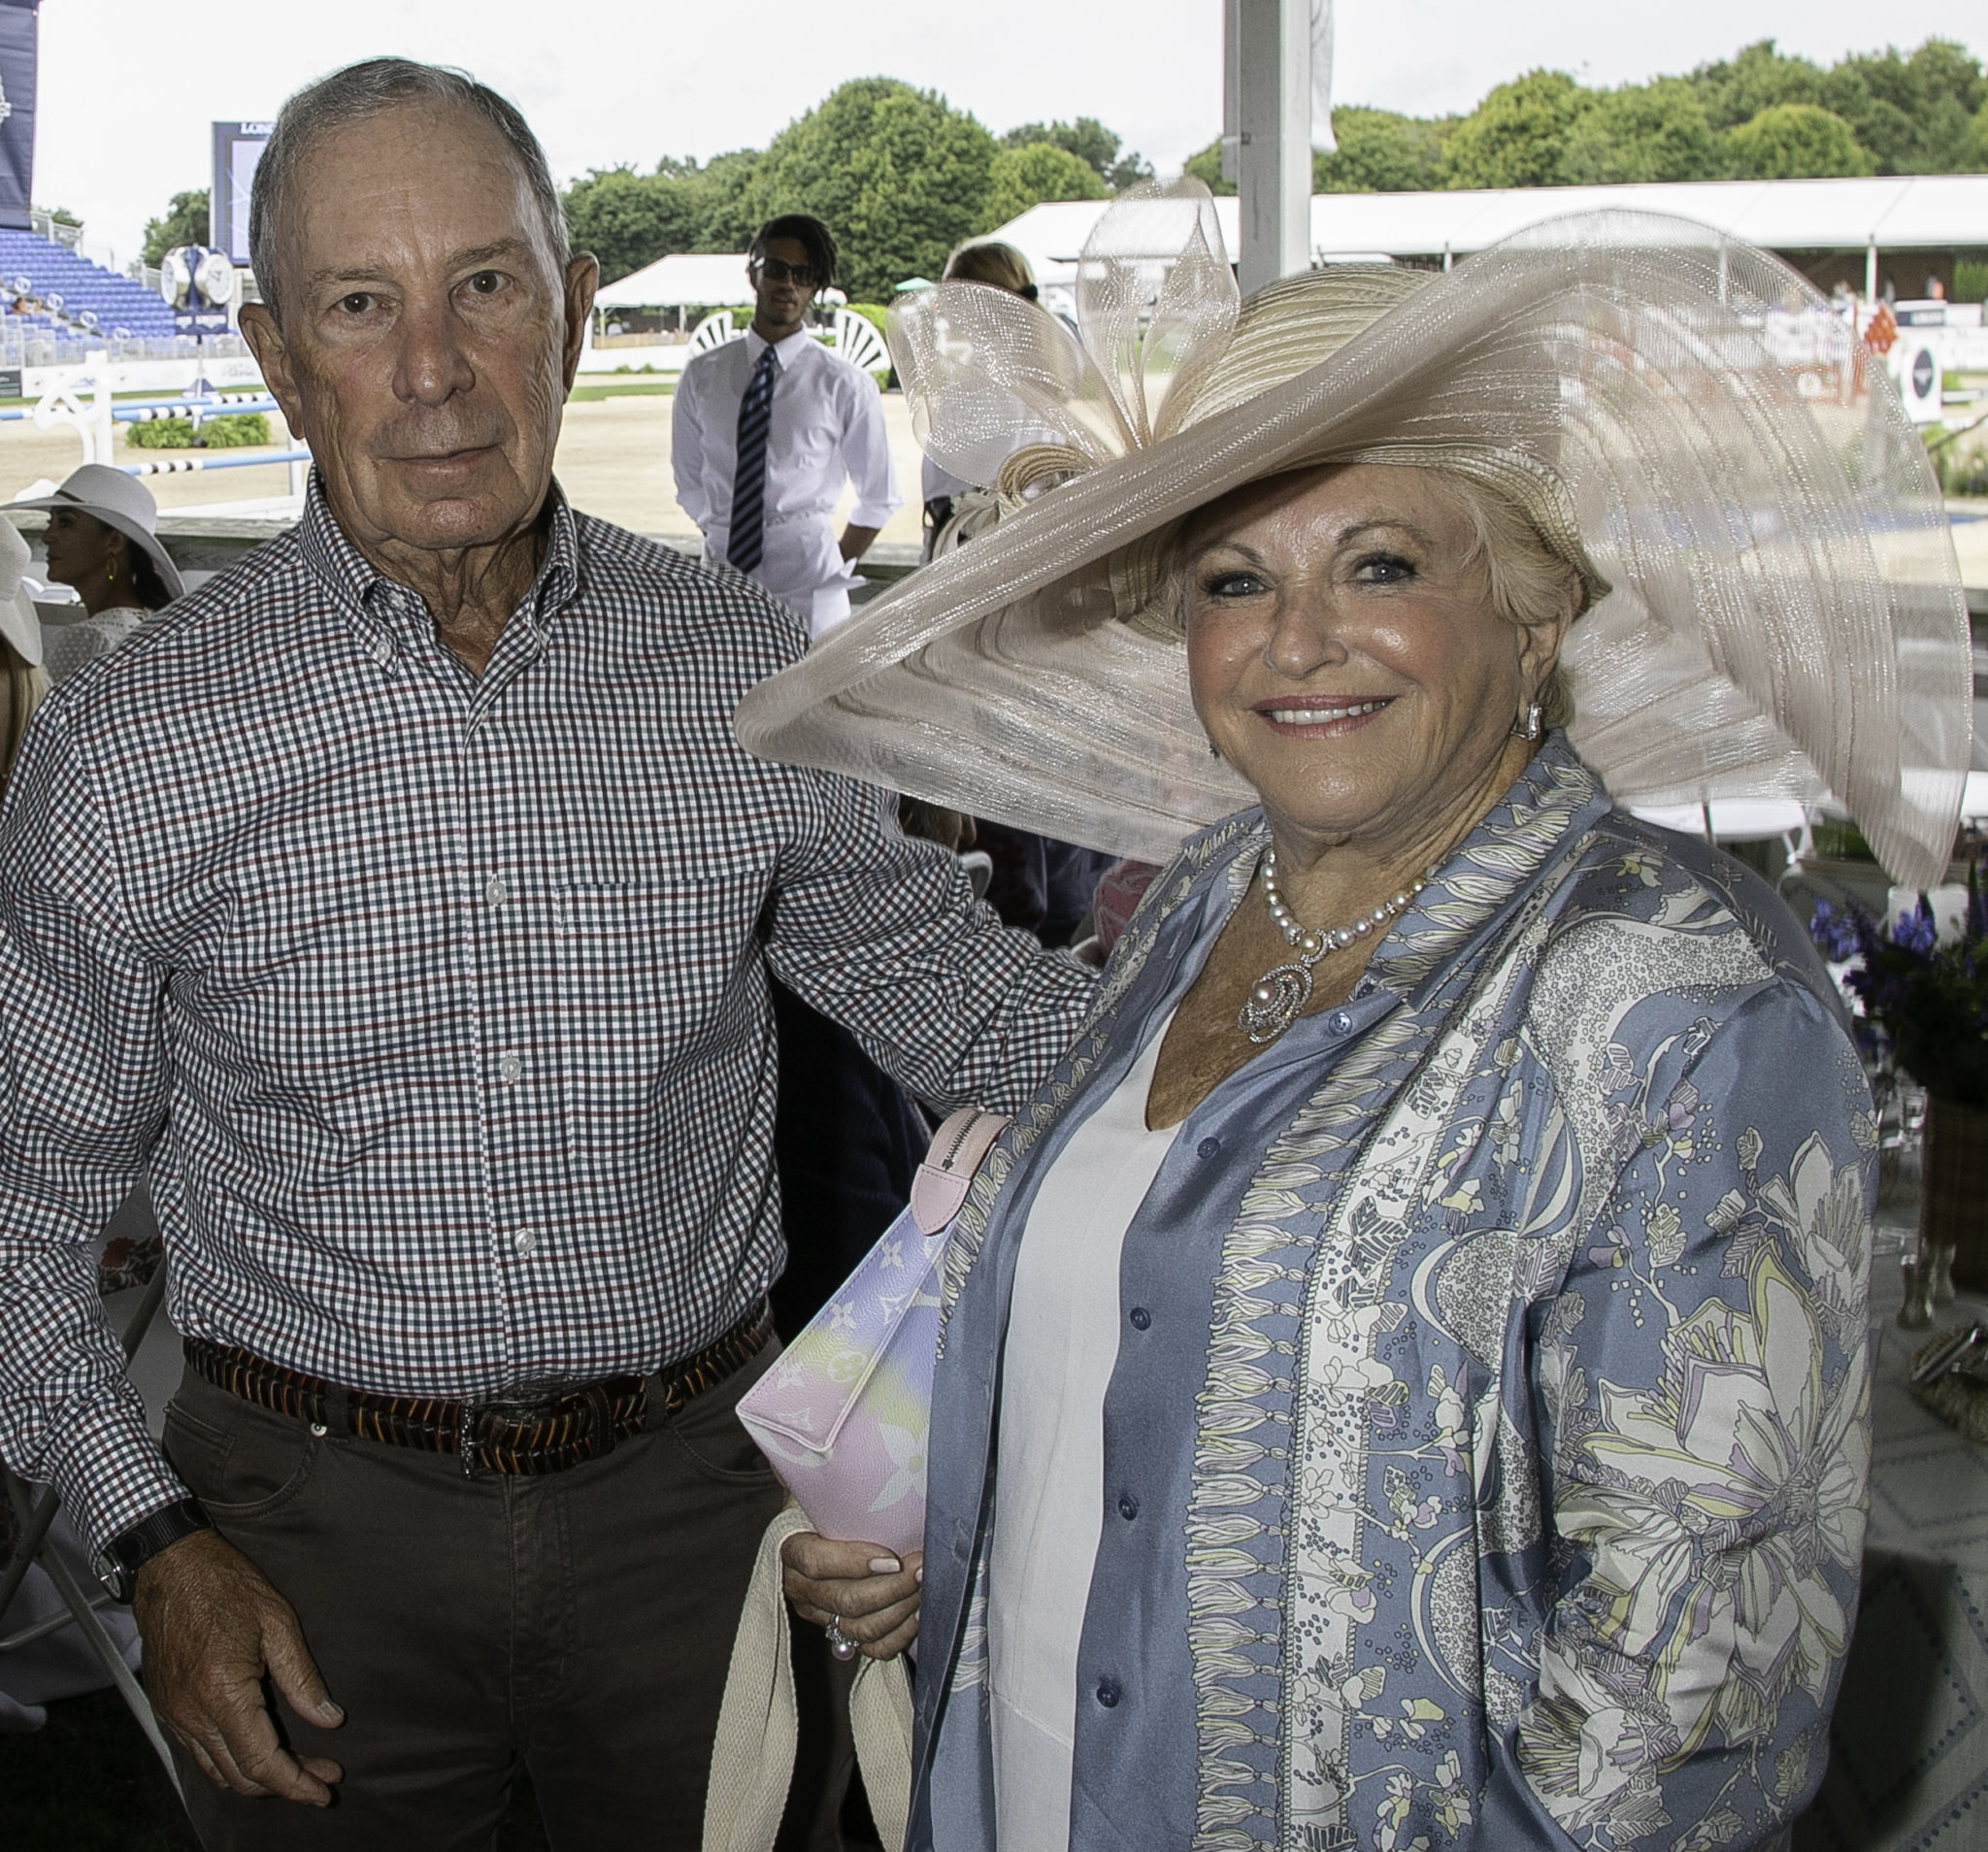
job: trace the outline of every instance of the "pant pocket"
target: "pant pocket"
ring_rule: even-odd
[[[737,1405],[779,1353],[781,1345],[777,1337],[734,1374],[690,1402],[661,1431],[659,1438],[679,1448],[705,1474],[723,1483],[763,1483],[774,1475],[772,1468],[737,1416]]]
[[[277,1512],[302,1493],[324,1443],[303,1421],[294,1422],[215,1392],[209,1395],[190,1393],[184,1384],[167,1407],[163,1438],[164,1450],[175,1471],[216,1519],[250,1520]]]

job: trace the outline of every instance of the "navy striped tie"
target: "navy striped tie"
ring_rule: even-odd
[[[736,461],[728,548],[729,563],[748,575],[759,566],[763,553],[766,468],[772,403],[779,368],[776,350],[770,346],[763,350],[743,398],[737,425]]]

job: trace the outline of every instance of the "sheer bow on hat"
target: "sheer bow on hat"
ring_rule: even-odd
[[[1249,480],[1316,462],[1361,459],[1493,477],[1584,577],[1592,602],[1563,653],[1577,711],[1571,738],[1619,801],[1656,807],[1743,796],[1834,797],[1849,808],[1894,878],[1920,887],[1939,878],[1950,851],[1971,744],[1971,669],[1965,604],[1938,487],[1890,383],[1833,307],[1781,261],[1685,219],[1611,212],[1550,219],[1442,273],[1334,266],[1236,301],[1209,201],[1186,182],[1123,198],[1107,211],[1079,267],[1078,338],[1034,307],[978,285],[943,285],[898,318],[898,358],[919,434],[944,468],[997,490],[999,524],[887,592],[740,705],[739,739],[764,756],[825,767],[1066,840],[1160,861],[1184,833],[1249,803],[1251,792],[1206,750],[1172,622],[1168,530],[1184,515]]]

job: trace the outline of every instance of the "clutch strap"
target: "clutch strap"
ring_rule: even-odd
[[[969,1107],[952,1113],[942,1123],[914,1174],[909,1203],[912,1218],[920,1233],[929,1237],[942,1232],[960,1210],[974,1176],[992,1145],[1011,1121],[1007,1116]]]

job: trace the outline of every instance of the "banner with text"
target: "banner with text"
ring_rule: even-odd
[[[266,121],[213,122],[213,155],[210,246],[225,252],[234,264],[245,267],[249,264],[248,226],[252,178],[273,125]]]
[[[38,0],[0,0],[0,226],[23,229],[29,227],[32,191],[37,66]]]

